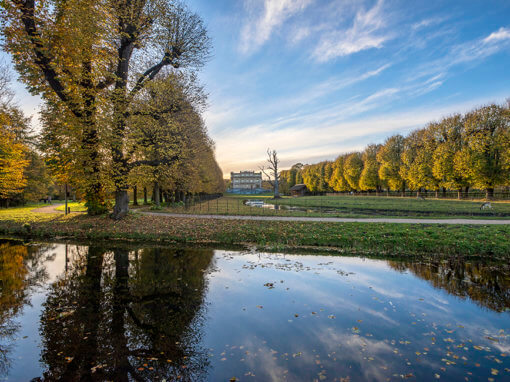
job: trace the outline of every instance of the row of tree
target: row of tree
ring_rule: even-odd
[[[463,115],[457,114],[449,116],[437,122],[430,123],[424,128],[413,131],[408,136],[396,135],[387,138],[384,144],[370,144],[361,152],[353,152],[340,155],[334,162],[326,161],[310,165],[295,164],[290,170],[281,171],[280,178],[287,188],[303,182],[311,192],[321,192],[336,191],[340,192],[359,191],[406,190],[420,191],[431,190],[437,193],[441,190],[457,190],[460,198],[463,190],[474,188],[486,191],[486,198],[493,198],[495,187],[510,186],[510,100],[507,105],[493,104],[475,109]]]
[[[201,19],[178,0],[107,0],[101,3],[77,0],[40,2],[36,1],[11,0],[2,2],[2,26],[4,49],[11,54],[17,71],[32,93],[41,95],[44,101],[39,149],[59,183],[69,183],[84,196],[90,215],[107,212],[110,195],[115,194],[114,218],[121,218],[128,213],[128,189],[152,188],[157,205],[163,193],[181,198],[183,194],[221,192],[224,186],[221,172],[214,157],[214,148],[201,117],[206,97],[194,74],[209,58],[210,41]]]

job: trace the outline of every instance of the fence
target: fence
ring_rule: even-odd
[[[198,195],[186,198],[183,202],[175,203],[171,202],[167,203],[167,212],[190,214],[252,215],[257,216],[282,216],[374,217],[378,216],[411,217],[510,217],[510,203],[492,203],[488,209],[482,209],[482,192],[469,192],[470,200],[456,201],[457,196],[452,193],[447,193],[443,199],[434,199],[435,193],[421,193],[422,198],[416,198],[416,193],[407,192],[406,197],[402,197],[400,193],[388,193],[380,193],[377,198],[367,198],[366,195],[376,197],[376,193],[331,193],[320,195],[312,195],[301,197],[274,199],[266,196],[248,195]],[[494,195],[499,199],[508,198],[508,194],[498,193]]]

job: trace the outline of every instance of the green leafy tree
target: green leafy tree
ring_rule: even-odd
[[[400,169],[402,165],[402,159],[401,157],[404,150],[404,137],[400,135],[395,135],[386,139],[386,140],[377,154],[377,160],[380,164],[379,171],[379,175],[380,179],[386,182],[391,190],[400,190],[404,193],[406,186],[405,179],[401,176]]]
[[[436,138],[437,144],[433,154],[433,167],[432,169],[434,177],[438,180],[440,185],[446,189],[454,189],[458,190],[458,194],[459,200],[462,196],[462,188],[469,186],[467,174],[456,165],[461,159],[463,144],[463,131],[464,129],[463,118],[460,114],[456,114],[443,119],[437,124],[433,125],[433,132]]]
[[[419,195],[421,189],[437,189],[437,181],[434,177],[432,172],[434,145],[433,139],[426,129],[420,129],[409,134],[404,141],[404,149],[401,156],[402,162],[400,169],[400,176],[405,179],[411,190],[417,190]]]
[[[363,169],[363,162],[361,153],[357,152],[349,154],[346,158],[344,165],[344,177],[348,183],[350,187],[354,190],[360,190],[360,186],[359,182]]]
[[[377,194],[382,190],[383,183],[379,176],[379,171],[380,165],[377,159],[377,154],[381,149],[381,145],[372,144],[372,145],[367,146],[362,155],[363,165],[363,170],[361,174],[359,183],[361,190],[376,190]]]
[[[497,105],[491,105],[482,107],[471,112],[465,116],[464,129],[464,136],[465,146],[461,152],[462,154],[458,161],[458,166],[463,169],[468,176],[475,187],[486,190],[486,198],[489,199],[493,198],[495,187],[508,184],[509,171],[505,164],[505,153],[508,149],[508,131],[510,128],[510,120],[507,108]]]
[[[351,188],[344,176],[344,165],[347,155],[339,155],[333,164],[333,172],[329,184],[331,188],[335,191],[341,192],[350,191]]]

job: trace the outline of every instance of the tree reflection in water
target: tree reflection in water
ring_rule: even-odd
[[[77,257],[68,274],[52,284],[41,319],[41,336],[43,340],[42,360],[49,367],[42,378],[46,380],[106,380],[125,381],[130,380],[149,381],[161,379],[202,380],[208,368],[207,352],[200,345],[206,287],[204,273],[211,263],[213,250],[177,250],[156,248],[131,251],[124,249],[116,249],[110,252],[100,248],[90,247]]]
[[[10,365],[9,355],[14,345],[15,336],[20,327],[14,320],[20,314],[24,306],[30,302],[30,296],[35,287],[42,285],[47,279],[47,272],[43,265],[45,261],[52,259],[55,255],[50,253],[52,246],[44,245],[25,245],[19,242],[13,242],[4,239],[0,243],[0,376],[7,375]]]
[[[23,308],[35,292],[46,296],[40,316],[41,366],[45,370],[40,380],[83,380],[144,381],[171,380],[194,381],[206,380],[219,369],[217,355],[210,358],[202,336],[211,335],[204,330],[208,273],[214,268],[214,250],[200,249],[145,248],[134,250],[123,247],[108,249],[96,247],[71,246],[71,262],[66,262],[65,273],[61,261],[45,262],[55,259],[55,246],[0,241],[0,376],[8,376],[11,361],[25,349],[14,345],[19,337],[19,324],[32,327],[33,319],[24,317]],[[461,259],[438,258],[386,260],[390,267],[401,272],[409,272],[452,295],[470,300],[492,311],[502,312],[510,309],[510,264],[478,261],[466,262]],[[237,325],[234,333],[228,325],[229,303],[215,300],[214,287],[208,298],[223,309],[209,312],[210,327],[225,331],[225,335],[252,335],[250,327]],[[267,335],[275,337],[275,344],[285,347],[286,341],[292,337],[295,348],[300,346],[317,347],[317,338],[300,337],[290,330],[285,338],[280,326],[268,327]],[[255,284],[248,282],[232,294],[240,303],[246,294],[272,299],[275,293],[250,289]],[[316,288],[326,296],[334,289],[327,289],[331,280],[325,274],[324,281],[320,276],[306,288]],[[337,311],[337,320],[329,317],[323,328],[345,329]],[[263,309],[270,324],[289,313]],[[255,271],[255,276],[271,274],[273,264],[271,259]],[[311,333],[322,328],[317,322],[308,327],[303,319],[303,333]],[[222,332],[214,335],[217,341],[208,344],[213,348],[224,347]],[[235,358],[230,358],[231,363],[222,363],[223,371],[239,366]],[[236,265],[226,266],[219,272],[231,272],[246,262],[240,261]],[[317,273],[325,266],[326,257],[317,256]],[[50,282],[46,266],[54,275],[56,268],[63,273]],[[395,313],[395,319],[406,325],[408,317]],[[379,268],[368,267],[368,275],[377,277]],[[263,363],[252,367],[261,372],[271,364]],[[310,295],[297,293],[295,297],[306,302]],[[413,307],[413,302],[402,298],[401,303]],[[360,371],[368,370],[368,365],[360,365]],[[411,337],[419,332],[407,332],[406,337]],[[352,299],[367,297],[362,293]],[[381,274],[383,279],[388,275],[385,270]],[[217,259],[221,264],[222,258],[219,252]],[[292,272],[292,266],[283,268]],[[361,277],[365,270],[359,267]],[[389,287],[395,281],[390,277]],[[301,362],[296,368],[305,367]],[[342,266],[342,258],[336,265]],[[232,320],[240,320],[235,314]],[[388,358],[388,364],[395,360]]]
[[[453,295],[463,298],[469,298],[480,306],[499,312],[510,310],[510,263],[465,262],[461,259],[446,259],[438,258],[433,259],[406,261],[399,262],[387,261],[391,267],[399,271],[409,271],[420,278],[426,280],[436,288],[442,289]]]

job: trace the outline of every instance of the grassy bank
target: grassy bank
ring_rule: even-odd
[[[142,242],[218,244],[247,244],[281,249],[303,247],[330,248],[342,252],[368,254],[375,253],[394,255],[439,254],[468,256],[487,255],[495,257],[508,257],[510,253],[510,226],[475,226],[362,223],[331,223],[256,221],[230,221],[202,219],[189,219],[131,214],[124,220],[117,222],[110,220],[107,216],[91,217],[86,215],[38,214],[22,209],[13,209],[9,211],[0,211],[0,233],[36,238],[46,238],[108,240],[134,240]]]

